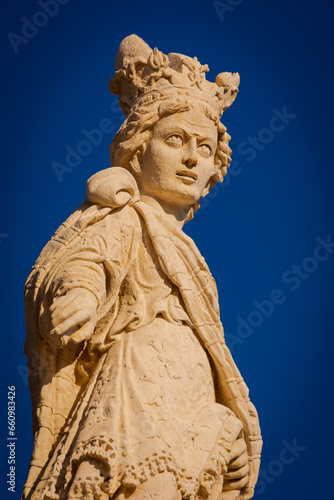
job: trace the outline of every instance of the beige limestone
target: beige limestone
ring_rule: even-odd
[[[132,35],[121,42],[116,59],[116,74],[110,81],[110,90],[119,96],[119,104],[127,117],[111,144],[111,168],[98,172],[88,180],[85,201],[56,232],[42,252],[28,278],[25,289],[27,336],[26,346],[33,412],[34,446],[28,479],[23,494],[24,499],[94,499],[227,500],[252,498],[257,477],[262,442],[256,410],[249,400],[248,391],[225,343],[220,318],[216,285],[204,260],[193,242],[181,229],[199,207],[200,200],[225,174],[230,161],[229,136],[218,119],[237,95],[238,74],[221,73],[213,84],[204,79],[207,68],[194,59],[173,53],[166,56],[156,49],[152,50],[138,37]]]

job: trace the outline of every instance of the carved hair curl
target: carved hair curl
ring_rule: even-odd
[[[157,93],[146,100],[132,110],[116,134],[110,146],[110,158],[112,166],[119,166],[131,171],[138,172],[138,161],[143,153],[147,143],[151,136],[153,127],[161,118],[175,113],[187,111],[193,106],[193,100],[189,100],[186,96],[177,95],[172,97]],[[231,138],[227,132],[225,126],[219,121],[219,117],[209,103],[199,100],[196,103],[196,109],[201,109],[206,115],[210,119],[214,121],[217,127],[218,139],[217,149],[215,155],[215,172],[211,178],[203,196],[209,193],[217,182],[222,182],[231,161],[231,150],[228,145]],[[201,204],[199,200],[192,208],[190,213],[187,218],[188,221]]]

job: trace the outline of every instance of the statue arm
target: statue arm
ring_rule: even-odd
[[[97,322],[101,319],[106,312],[106,304],[109,309],[117,297],[121,283],[124,277],[130,262],[129,256],[133,253],[133,242],[136,231],[134,226],[121,227],[117,218],[112,227],[107,229],[104,224],[102,232],[98,224],[94,228],[84,232],[68,249],[66,253],[52,270],[46,281],[45,292],[40,313],[40,331],[46,340],[58,349],[64,347],[69,341],[79,343],[90,337],[93,333]]]

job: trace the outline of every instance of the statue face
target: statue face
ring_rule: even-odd
[[[185,112],[180,112],[164,117],[154,126],[151,138],[148,143],[140,162],[141,174],[137,176],[140,193],[151,196],[163,205],[180,206],[184,207],[192,205],[198,201],[214,172],[214,161],[217,144],[218,132],[215,123],[207,117],[205,113],[196,109],[192,109]]]

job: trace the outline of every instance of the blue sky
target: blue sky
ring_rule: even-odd
[[[23,284],[41,249],[56,229],[83,200],[87,178],[97,171],[109,167],[109,143],[123,120],[115,98],[108,92],[108,80],[114,73],[114,59],[120,41],[132,32],[140,36],[152,47],[156,46],[165,53],[176,52],[198,57],[201,63],[209,65],[208,79],[212,80],[222,71],[240,72],[240,91],[234,104],[222,117],[232,138],[233,162],[230,173],[222,185],[216,187],[185,230],[196,242],[217,281],[222,319],[233,355],[250,389],[251,398],[258,409],[264,440],[261,480],[254,496],[266,500],[328,498],[332,463],[332,387],[330,380],[332,357],[334,252],[332,140],[331,136],[333,94],[330,83],[332,68],[332,9],[329,2],[253,0],[141,2],[124,1],[59,0],[57,5],[44,1],[14,0],[1,8],[2,104],[1,136],[2,140],[2,179],[0,249],[3,276],[1,291],[2,314],[1,441],[1,498],[19,498],[27,473],[32,444],[30,402],[23,351],[25,333],[23,303]],[[16,459],[16,493],[8,493],[5,474],[8,470],[6,440],[7,386],[16,385],[17,434]],[[98,127],[102,132],[95,144],[82,146],[90,132]],[[66,168],[59,174],[59,163]]]

